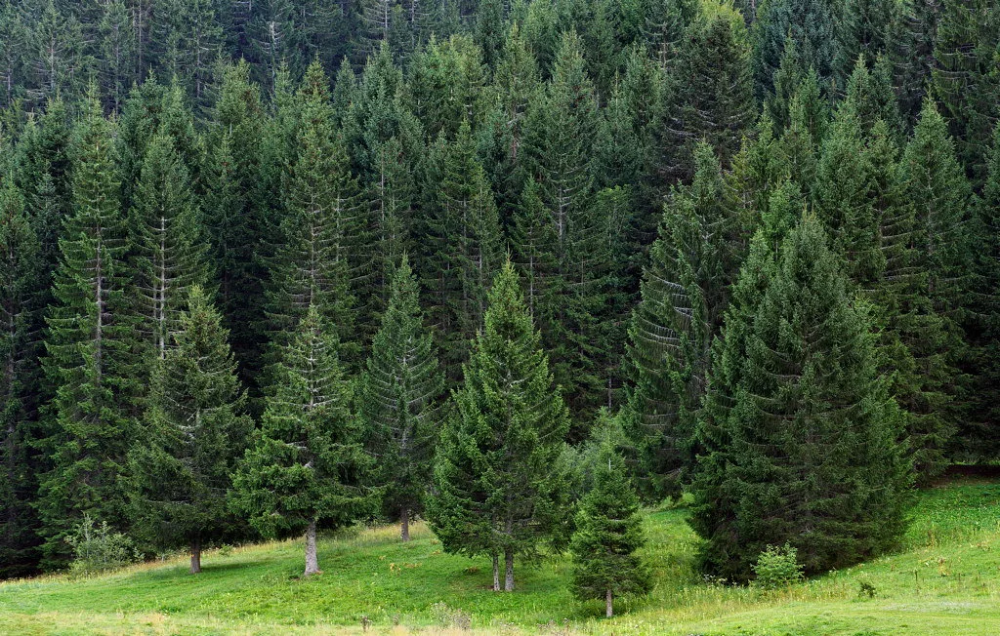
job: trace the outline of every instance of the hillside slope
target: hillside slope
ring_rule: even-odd
[[[517,633],[786,635],[994,634],[1000,631],[1000,483],[965,478],[919,493],[905,547],[898,553],[776,593],[707,583],[693,570],[695,538],[684,522],[683,506],[650,513],[646,524],[652,542],[646,553],[656,573],[657,586],[650,598],[620,605],[621,616],[609,621],[600,618],[602,606],[576,603],[567,591],[571,565],[564,558],[518,569],[518,590],[511,595],[489,592],[489,563],[442,554],[440,545],[424,525],[416,526],[411,544],[398,543],[395,527],[362,530],[322,541],[320,557],[324,575],[301,580],[302,545],[296,540],[207,553],[202,575],[190,576],[183,560],[137,566],[118,573],[84,580],[58,576],[0,584],[0,634],[297,634],[360,633],[369,621],[368,633],[454,632]],[[860,594],[862,581],[874,588],[875,598]]]

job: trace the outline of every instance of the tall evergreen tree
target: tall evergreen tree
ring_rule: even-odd
[[[51,458],[52,468],[41,476],[39,512],[43,522],[45,565],[56,566],[67,556],[66,532],[86,513],[120,527],[124,522],[123,495],[120,481],[125,456],[135,436],[135,388],[131,354],[135,344],[127,309],[124,251],[125,234],[113,161],[114,125],[102,117],[100,105],[92,92],[85,115],[74,131],[72,175],[74,214],[66,219],[59,245],[61,257],[53,288],[54,301],[47,318],[45,371],[55,396],[49,408],[44,452]]]
[[[301,121],[296,144],[297,153],[289,175],[286,196],[287,215],[282,219],[278,244],[272,261],[268,291],[268,329],[272,346],[280,350],[294,331],[296,324],[312,306],[336,328],[343,343],[341,353],[349,364],[357,364],[358,346],[354,314],[355,300],[351,293],[355,245],[361,226],[360,187],[350,171],[348,158],[342,141],[334,133],[326,77],[318,62],[313,62],[300,92]]]
[[[910,249],[906,254],[908,266],[914,271],[902,293],[903,315],[897,329],[915,360],[915,390],[902,404],[909,414],[910,436],[918,472],[925,479],[938,473],[945,466],[944,451],[952,439],[962,406],[958,399],[965,381],[959,369],[967,352],[959,326],[960,300],[968,283],[969,215],[970,189],[943,120],[932,101],[928,99],[912,137],[903,154],[900,170],[903,201],[913,209],[909,218]]]
[[[447,551],[472,556],[487,554],[493,559],[494,590],[500,591],[500,558],[505,559],[505,592],[514,590],[514,560],[517,555],[533,556],[541,539],[562,513],[559,506],[560,474],[553,468],[569,426],[568,414],[548,367],[547,359],[526,307],[514,266],[508,262],[497,276],[490,293],[484,326],[477,336],[469,363],[464,367],[464,386],[454,393],[455,414],[444,426],[435,471],[435,491],[429,510],[432,526]]]
[[[236,374],[236,363],[227,343],[227,332],[221,325],[221,317],[199,286],[190,288],[186,310],[181,313],[177,330],[172,335],[174,345],[158,365],[148,408],[144,417],[146,430],[129,455],[129,496],[133,528],[162,549],[182,545],[190,548],[192,574],[201,571],[201,549],[212,541],[227,538],[239,524],[227,509],[227,495],[237,460],[244,452],[252,423],[243,413],[246,397]]]
[[[632,382],[623,424],[639,465],[637,470],[644,495],[650,498],[677,497],[693,463],[693,437],[710,366],[710,346],[719,333],[731,288],[738,272],[744,246],[741,238],[748,223],[725,206],[721,168],[711,148],[701,143],[696,159],[698,167],[693,185],[675,189],[664,208],[660,237],[650,249],[650,262],[642,278],[641,299],[630,320],[628,353]]]
[[[708,445],[695,486],[697,508],[691,524],[706,541],[701,555],[707,570],[731,580],[747,580],[753,563],[766,546],[788,542],[798,549],[799,561],[807,572],[819,572],[853,563],[893,546],[905,529],[905,499],[911,476],[897,408],[879,374],[874,337],[865,305],[852,302],[836,256],[829,250],[820,222],[808,214],[783,242],[778,265],[763,283],[764,294],[758,299],[739,298],[726,316],[726,329],[710,379],[706,440],[727,441],[723,446]],[[750,257],[738,287],[758,287],[762,270],[754,271],[756,257]],[[757,305],[750,312],[742,301]]]
[[[181,323],[181,317],[193,286],[205,286],[210,278],[206,261],[207,243],[202,237],[202,223],[187,171],[175,149],[171,138],[161,134],[153,137],[148,146],[129,219],[132,285],[135,293],[132,299],[139,329],[155,357],[162,359]]]
[[[584,498],[576,520],[576,529],[572,541],[572,550],[574,555],[573,592],[581,600],[601,599],[605,601],[607,618],[613,617],[613,599],[623,596],[647,594],[652,586],[650,572],[635,553],[645,545],[638,499],[629,480],[624,461],[610,443],[604,442],[595,462],[592,489]]]
[[[660,173],[669,180],[688,179],[693,175],[692,144],[700,140],[708,142],[721,157],[724,166],[739,149],[736,144],[744,131],[750,127],[756,115],[749,62],[749,43],[743,19],[736,11],[720,8],[715,15],[701,17],[692,23],[673,68],[667,78],[663,123],[657,161]]]
[[[381,326],[373,341],[372,351],[360,381],[359,407],[369,447],[378,464],[377,484],[385,489],[383,508],[393,514],[399,514],[402,540],[408,542],[410,517],[421,512],[426,488],[430,482],[433,453],[438,437],[442,412],[440,398],[444,390],[444,379],[437,362],[431,334],[425,330],[418,297],[418,286],[405,254],[393,276],[388,306],[382,317]]]
[[[38,241],[28,220],[20,192],[8,181],[0,187],[0,498],[0,526],[0,578],[25,576],[34,572],[38,561],[37,516],[31,505],[35,497],[37,485],[35,471],[38,463],[30,446],[38,434],[37,425],[39,388],[37,359],[40,346],[38,330],[39,299],[44,298],[37,286],[40,266]]]
[[[336,331],[313,306],[298,324],[294,336],[284,349],[273,386],[269,390],[261,426],[234,479],[233,509],[246,516],[253,527],[267,537],[305,532],[305,576],[320,573],[316,547],[317,530],[322,527],[337,529],[350,525],[363,514],[366,501],[363,488],[363,478],[369,463],[360,443],[361,435],[356,419],[350,410],[351,388],[340,367]]]
[[[439,337],[439,347],[446,362],[450,379],[457,380],[457,372],[467,356],[468,343],[482,323],[490,283],[501,262],[501,239],[498,215],[492,192],[484,171],[475,154],[475,144],[467,121],[462,124],[455,142],[437,144],[436,158],[440,172],[440,181],[429,181],[433,189],[432,207],[427,217],[421,269],[424,284],[428,289],[428,313]]]

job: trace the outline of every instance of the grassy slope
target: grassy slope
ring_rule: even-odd
[[[488,562],[445,555],[431,533],[422,524],[415,527],[415,540],[406,546],[396,541],[396,528],[366,530],[322,542],[320,556],[324,575],[307,580],[298,579],[302,566],[302,542],[274,543],[234,550],[229,556],[207,553],[202,575],[190,576],[182,560],[161,565],[144,565],[98,579],[74,580],[59,576],[0,585],[0,634],[310,634],[360,632],[363,616],[373,622],[369,633],[459,632],[469,623],[475,631],[494,633],[760,634],[788,636],[812,634],[996,634],[1000,628],[1000,483],[965,480],[921,493],[903,552],[775,593],[705,584],[692,568],[694,537],[684,522],[684,508],[650,513],[647,526],[651,541],[647,555],[657,574],[657,588],[648,599],[619,605],[620,616],[610,622],[600,618],[601,604],[577,604],[566,591],[571,569],[566,559],[517,570],[518,592],[498,595],[486,590],[490,577]],[[859,599],[859,582],[869,582],[877,591],[876,599]]]

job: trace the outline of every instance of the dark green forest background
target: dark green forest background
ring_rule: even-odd
[[[426,512],[450,551],[533,556],[539,537],[566,537],[589,475],[595,436],[611,437],[644,501],[657,502],[691,489],[706,570],[740,581],[764,546],[793,542],[808,573],[838,567],[892,547],[903,527],[908,492],[955,462],[993,462],[1000,454],[1000,9],[994,0],[729,0],[0,0],[0,577],[64,568],[73,556],[67,539],[86,514],[134,537],[140,546],[202,545],[340,526],[365,518],[402,519]]]

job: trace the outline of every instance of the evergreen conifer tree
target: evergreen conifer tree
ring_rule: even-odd
[[[788,542],[796,548],[805,572],[819,572],[853,563],[893,546],[905,529],[905,499],[912,478],[899,413],[880,374],[871,322],[863,303],[851,302],[847,281],[817,219],[808,214],[783,242],[777,268],[761,268],[761,256],[752,255],[744,268],[712,370],[706,418],[701,430],[706,446],[695,487],[697,509],[691,523],[706,542],[701,554],[707,570],[730,580],[746,580],[757,557],[766,546]],[[764,292],[756,297],[742,294],[755,288]]]
[[[136,325],[156,358],[162,359],[180,325],[181,316],[192,288],[206,285],[210,279],[206,260],[207,244],[202,237],[201,219],[187,171],[176,151],[171,137],[159,133],[148,144],[139,182],[135,192],[135,200],[129,216],[132,287],[136,292],[132,298],[137,319]]]
[[[284,349],[274,377],[274,384],[267,392],[266,406],[260,427],[234,479],[233,509],[246,516],[253,527],[266,536],[278,536],[305,532],[305,576],[320,573],[316,547],[316,531],[322,527],[337,529],[350,525],[364,513],[366,501],[363,484],[369,461],[361,446],[361,432],[350,408],[351,388],[341,369],[338,340],[334,329],[315,307],[311,307],[296,328],[294,336]]]
[[[37,359],[41,345],[37,329],[40,310],[39,300],[44,298],[37,285],[40,276],[39,245],[25,212],[23,197],[9,180],[0,186],[0,496],[0,578],[25,576],[34,572],[38,561],[37,515],[31,505],[35,498],[37,485],[35,473],[38,463],[31,445],[37,435],[38,401],[40,391]]]
[[[583,499],[576,521],[576,528],[571,545],[574,557],[573,592],[581,600],[601,599],[605,601],[607,618],[613,617],[613,599],[626,595],[642,595],[648,593],[652,586],[650,571],[635,553],[645,545],[638,499],[629,480],[624,461],[611,444],[604,442],[593,466],[593,484],[591,490]]]
[[[232,533],[240,524],[227,510],[227,495],[231,485],[231,475],[246,447],[252,423],[244,413],[246,395],[236,374],[236,363],[227,343],[227,332],[221,325],[221,317],[199,286],[189,289],[185,310],[180,315],[176,331],[172,332],[173,345],[157,365],[145,420],[145,431],[129,455],[129,495],[133,529],[162,549],[179,545],[190,547],[191,573],[201,572],[201,548]]]
[[[400,518],[402,541],[409,541],[409,518],[421,512],[426,488],[430,482],[433,453],[438,436],[442,411],[439,401],[444,389],[444,380],[438,365],[431,334],[425,330],[418,297],[418,286],[405,255],[394,273],[388,306],[382,317],[381,326],[373,341],[372,351],[360,381],[359,407],[369,447],[378,464],[377,484],[385,489],[383,507]]]
[[[113,164],[113,124],[103,118],[97,98],[91,95],[85,116],[74,131],[72,177],[74,212],[65,222],[59,245],[62,254],[53,289],[54,301],[47,318],[45,371],[55,396],[49,407],[44,451],[51,459],[51,469],[41,476],[39,511],[43,524],[45,561],[48,566],[58,565],[67,554],[68,545],[63,540],[70,527],[86,513],[118,527],[125,522],[121,482],[123,463],[135,435],[135,399],[137,394],[132,356],[136,344],[127,310],[124,223],[118,201],[119,187]]]
[[[711,148],[702,143],[697,150],[697,172],[692,186],[676,188],[664,209],[660,237],[650,249],[650,260],[641,285],[641,299],[630,320],[628,353],[633,385],[628,392],[628,403],[622,423],[639,464],[637,472],[644,495],[653,499],[677,497],[693,461],[693,437],[709,369],[711,344],[718,334],[742,257],[742,220],[724,205],[722,176],[719,164]]]
[[[514,556],[534,556],[540,541],[563,513],[559,505],[561,474],[553,469],[569,427],[568,413],[552,377],[539,336],[528,313],[513,265],[509,261],[497,276],[490,293],[484,326],[476,338],[469,362],[464,367],[464,385],[454,393],[455,412],[443,429],[435,470],[435,491],[429,506],[431,525],[448,552],[473,556],[485,554],[493,559],[494,590],[500,591],[500,558],[505,561],[504,591],[514,590]]]

